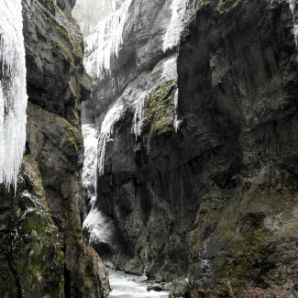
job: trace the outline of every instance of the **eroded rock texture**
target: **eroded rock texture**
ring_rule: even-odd
[[[174,117],[172,84],[157,83],[151,93],[146,111],[147,123],[140,138],[136,138],[131,132],[132,113],[128,109],[114,127],[113,141],[109,142],[106,150],[105,175],[99,178],[98,185],[99,208],[113,219],[124,244],[122,248],[123,255],[116,259],[117,265],[131,272],[140,273],[144,271],[151,277],[159,279],[174,279],[178,276],[188,277],[188,283],[183,279],[175,281],[171,296],[177,297],[296,297],[298,293],[297,274],[297,221],[298,217],[297,200],[297,51],[293,30],[293,16],[287,1],[252,0],[226,1],[200,1],[195,14],[182,35],[179,47],[178,66],[178,79],[179,95],[178,116],[182,121],[177,134],[171,124]]]
[[[82,140],[79,125],[80,102],[88,93],[88,84],[82,64],[82,38],[72,17],[70,5],[75,1],[23,0],[24,27],[27,61],[29,105],[27,111],[28,116],[27,131],[27,146],[16,195],[1,190],[0,207],[1,211],[0,224],[0,297],[105,297],[108,290],[107,276],[100,259],[91,248],[85,246],[82,239],[80,209],[83,193],[80,177],[82,162]]]

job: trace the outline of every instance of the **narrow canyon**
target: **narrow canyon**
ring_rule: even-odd
[[[147,297],[194,298],[298,298],[298,0],[0,0],[0,298],[142,298]]]

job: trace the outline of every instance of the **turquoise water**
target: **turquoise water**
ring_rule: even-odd
[[[112,271],[110,274],[110,283],[112,290],[108,298],[143,298],[147,297],[162,298],[169,297],[169,294],[166,292],[147,291],[147,287],[149,284],[141,281],[140,277],[138,277],[122,273],[123,272]]]

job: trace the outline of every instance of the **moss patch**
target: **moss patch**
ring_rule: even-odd
[[[227,248],[231,255],[224,258],[222,263],[217,270],[219,276],[225,276],[225,278],[221,280],[216,288],[216,290],[218,297],[231,297],[223,295],[234,293],[235,297],[243,297],[247,282],[254,282],[259,276],[263,276],[264,271],[268,270],[268,264],[267,260],[270,255],[270,251],[268,251],[267,245],[270,234],[264,227],[256,227],[256,228],[248,232],[244,235],[243,239],[235,240],[227,244]]]
[[[72,67],[74,67],[76,58],[82,59],[83,57],[83,53],[82,40],[80,35],[75,32],[73,32],[67,28],[57,24],[55,28],[56,33],[52,40],[57,49],[58,48]]]
[[[168,81],[163,83],[153,90],[149,96],[149,103],[148,108],[147,117],[151,123],[150,136],[160,135],[168,131],[173,131],[174,103],[174,97],[176,88],[176,84],[172,81]]]
[[[11,269],[22,290],[23,297],[42,297],[46,295],[53,297],[62,297],[63,289],[63,261],[64,257],[62,249],[62,243],[58,234],[58,230],[51,217],[44,194],[44,190],[41,177],[37,163],[28,153],[24,159],[22,167],[22,178],[25,180],[23,186],[19,188],[12,213],[11,223],[15,228],[18,236],[16,242],[13,237],[10,243],[10,249]],[[1,270],[3,265],[1,264]]]

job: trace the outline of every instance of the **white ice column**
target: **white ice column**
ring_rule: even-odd
[[[17,176],[19,172],[23,157],[26,139],[26,112],[27,104],[26,81],[26,73],[25,52],[23,32],[23,28],[22,7],[21,0],[1,0],[0,3],[0,92],[0,184],[4,183],[9,188],[12,184],[16,190]]]

